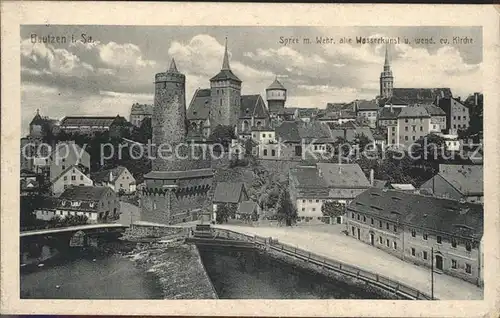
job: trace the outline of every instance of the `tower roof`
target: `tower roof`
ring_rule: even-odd
[[[279,81],[276,75],[274,82],[273,80],[273,82],[267,89],[267,90],[276,89],[286,90],[284,86]]]
[[[241,80],[232,72],[230,68],[229,61],[227,46],[227,39],[226,37],[225,49],[222,67],[221,71],[216,75],[209,80],[211,81],[228,80],[232,80],[241,83]]]
[[[389,59],[388,51],[388,47],[386,44],[385,51],[385,59],[384,66],[390,66]]]
[[[222,68],[222,70],[231,70],[230,67],[228,54],[227,43],[227,36],[225,39],[225,49],[223,61]]]
[[[177,73],[179,72],[176,65],[174,58],[172,58],[169,69],[168,70],[169,73]]]
[[[44,122],[42,117],[41,117],[39,113],[39,109],[37,109],[36,114],[33,118],[31,122],[30,121],[30,125],[40,125],[44,123],[42,122]]]

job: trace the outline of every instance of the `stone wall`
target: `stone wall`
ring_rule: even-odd
[[[191,229],[186,228],[171,226],[158,226],[142,225],[132,224],[124,233],[124,237],[135,238],[159,238],[161,237],[177,235],[185,233]]]

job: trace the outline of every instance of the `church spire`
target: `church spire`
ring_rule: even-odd
[[[386,43],[385,52],[385,61],[384,66],[390,66],[389,61],[388,49],[388,45]]]
[[[222,68],[222,70],[230,70],[229,57],[228,57],[227,40],[227,36],[225,39],[225,49],[223,61]]]
[[[171,63],[169,68],[169,72],[178,72],[174,58],[172,58]]]

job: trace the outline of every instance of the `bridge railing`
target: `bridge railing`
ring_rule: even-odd
[[[364,281],[370,284],[375,285],[388,291],[411,299],[422,300],[431,300],[431,296],[416,289],[391,278],[371,272],[349,264],[322,256],[297,247],[282,243],[270,237],[266,238],[257,235],[253,236],[225,229],[217,229],[217,231],[225,232],[228,238],[251,241],[259,245],[263,245],[275,251],[283,253],[316,265],[322,268],[329,269]]]

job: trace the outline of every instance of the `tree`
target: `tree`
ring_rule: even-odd
[[[345,210],[345,206],[342,204],[336,201],[328,201],[323,204],[321,209],[323,216],[335,218],[344,214]]]
[[[230,217],[234,217],[236,213],[237,208],[235,204],[228,203],[224,203],[217,206],[216,221],[219,224],[226,223]]]
[[[227,149],[231,143],[233,139],[237,139],[236,138],[233,126],[218,125],[212,132],[209,137],[208,140],[214,143],[220,144],[225,148],[223,149]]]
[[[297,217],[297,211],[292,202],[289,193],[288,186],[281,191],[281,194],[277,204],[278,206],[276,215],[279,223],[282,224],[284,223],[287,226],[291,226],[296,221]]]

